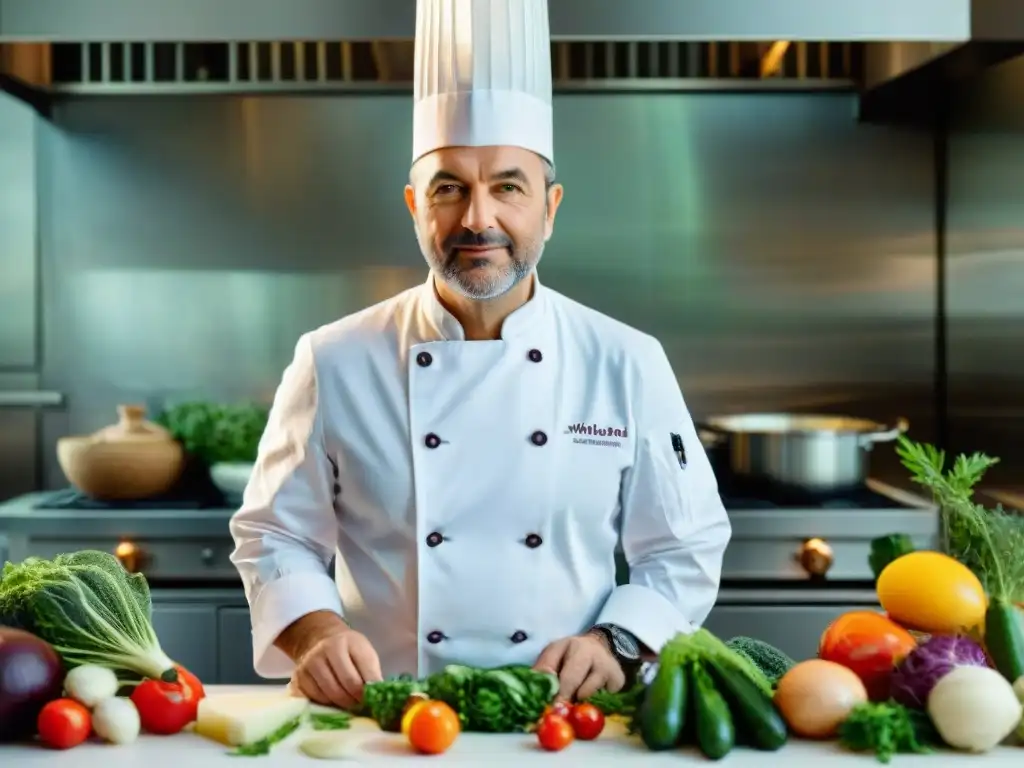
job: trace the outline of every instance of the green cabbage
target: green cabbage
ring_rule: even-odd
[[[86,550],[57,556],[51,560],[31,557],[18,564],[8,562],[0,573],[0,623],[28,631],[52,645],[68,669],[87,664],[103,666],[114,670],[122,680],[137,682],[139,676],[170,681],[178,679],[173,662],[161,648],[151,622],[152,606],[148,583],[142,574],[129,574],[113,555],[99,551]]]

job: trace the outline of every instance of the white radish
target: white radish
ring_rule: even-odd
[[[115,697],[103,701],[93,710],[92,717],[93,728],[98,736],[111,743],[120,745],[132,743],[138,738],[141,726],[139,713],[132,701],[127,698]]]
[[[115,696],[119,687],[118,681],[114,672],[107,668],[94,665],[82,665],[71,670],[65,677],[64,686],[67,695],[91,710],[100,703]]]
[[[994,748],[1016,729],[1024,712],[1024,708],[1018,699],[1011,684],[995,669],[976,666],[962,666],[954,669],[940,679],[928,696],[927,711],[939,734],[946,743],[957,749],[977,753],[987,752]]]

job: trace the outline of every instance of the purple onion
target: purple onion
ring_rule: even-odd
[[[961,666],[973,666],[986,667],[990,666],[984,650],[977,643],[966,637],[950,635],[946,636],[934,636],[917,647],[898,664],[891,677],[890,686],[891,697],[905,706],[918,709],[924,709],[929,694],[939,680],[954,669]]]

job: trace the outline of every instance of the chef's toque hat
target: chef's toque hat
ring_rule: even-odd
[[[553,164],[552,75],[547,0],[418,0],[415,47],[413,162],[432,151],[450,146],[518,146],[535,152]]]

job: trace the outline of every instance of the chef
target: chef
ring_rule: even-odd
[[[520,663],[558,673],[562,696],[584,698],[598,689],[618,690],[642,656],[657,651],[672,635],[699,627],[715,603],[730,528],[714,476],[660,342],[551,290],[539,281],[537,268],[564,192],[554,180],[550,46],[546,0],[419,0],[417,10],[413,162],[405,197],[430,274],[422,285],[302,336],[279,385],[243,504],[229,524],[236,547],[232,555],[251,606],[255,668],[264,678],[292,677],[292,684],[313,700],[349,707],[360,699],[364,683],[403,673],[425,676],[453,662],[485,668]],[[617,587],[615,553],[619,545],[629,566],[629,582]]]

